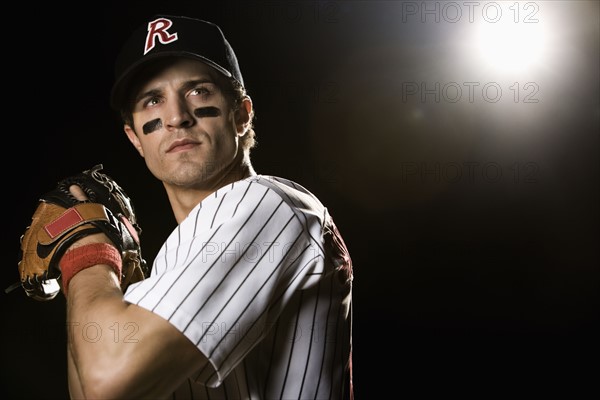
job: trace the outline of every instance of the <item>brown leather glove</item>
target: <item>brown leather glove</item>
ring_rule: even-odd
[[[56,188],[42,196],[32,218],[32,222],[21,238],[20,253],[20,260],[18,264],[21,285],[28,296],[41,301],[52,300],[60,290],[61,273],[59,263],[66,250],[76,241],[84,236],[101,232],[106,234],[122,255],[122,266],[121,287],[124,292],[128,285],[143,279],[148,275],[146,263],[142,256],[139,237],[141,233],[130,198],[114,180],[101,171],[103,167],[100,163],[91,169],[59,181]],[[81,201],[75,198],[70,191],[70,185],[77,185],[83,190],[89,200]]]

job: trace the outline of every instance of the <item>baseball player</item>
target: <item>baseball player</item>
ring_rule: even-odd
[[[316,399],[342,399],[354,397],[351,378],[352,266],[348,250],[326,207],[311,193],[299,184],[283,178],[256,174],[249,156],[255,142],[253,103],[245,90],[244,82],[234,51],[217,25],[190,17],[158,15],[133,32],[116,61],[116,79],[111,96],[111,106],[122,115],[126,135],[143,158],[150,172],[164,185],[177,225],[160,249],[147,278],[129,285],[124,294],[109,260],[83,266],[74,265],[68,284],[67,308],[69,389],[72,398]],[[73,247],[111,242],[105,233],[95,233],[77,240]],[[86,200],[86,193],[75,186],[70,190],[78,200]]]

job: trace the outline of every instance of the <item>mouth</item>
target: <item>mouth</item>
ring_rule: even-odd
[[[201,144],[200,142],[189,139],[182,139],[174,142],[170,145],[166,152],[168,153],[172,153],[189,150]]]

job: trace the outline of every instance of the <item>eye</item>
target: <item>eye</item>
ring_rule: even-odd
[[[192,94],[204,94],[209,93],[209,90],[205,87],[199,87],[192,90]]]
[[[204,98],[208,97],[211,93],[211,90],[205,86],[200,86],[191,90],[190,95],[193,96],[200,96]]]
[[[143,101],[143,106],[144,108],[149,107],[151,107],[159,103],[160,102],[160,98],[157,96],[152,96],[150,97],[149,97]]]

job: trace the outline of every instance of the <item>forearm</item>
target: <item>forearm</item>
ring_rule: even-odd
[[[121,357],[126,357],[128,350],[118,336],[126,308],[116,276],[110,267],[102,265],[98,265],[82,271],[73,277],[69,285],[67,301],[67,312],[68,344],[73,364],[73,378],[78,378],[83,397],[87,397],[103,384],[117,368],[123,364]]]
[[[195,346],[166,320],[140,307],[125,302],[115,274],[109,266],[98,265],[86,269],[74,276],[69,286],[67,301],[67,319],[69,326],[69,344],[73,357],[74,366],[77,371],[84,398],[116,398],[165,397],[171,393],[188,377],[207,362]]]
[[[71,353],[70,346],[67,346],[67,352],[68,374],[68,384],[69,394],[71,399],[84,399],[83,390],[82,390],[78,372]]]

